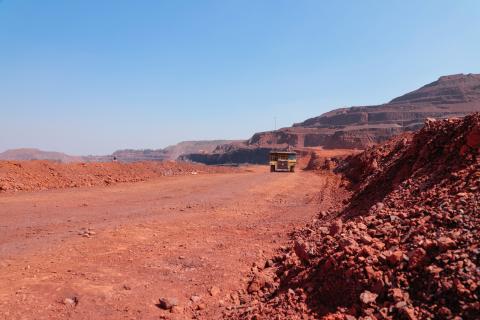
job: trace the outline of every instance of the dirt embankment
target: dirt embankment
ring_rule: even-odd
[[[229,307],[225,316],[241,319],[423,319],[480,319],[480,241],[478,236],[480,232],[480,114],[474,114],[461,120],[427,121],[424,128],[416,134],[399,137],[381,146],[371,148],[364,153],[350,158],[341,170],[352,180],[354,193],[351,201],[343,210],[323,212],[318,219],[293,234],[294,242],[253,274],[242,303]]]
[[[165,176],[170,176],[196,174],[233,172],[239,170],[233,168],[208,166],[204,165],[169,161],[161,162],[156,162],[120,163],[116,162],[104,163],[69,163],[67,164],[48,161],[0,161],[0,192],[15,191],[29,191],[66,188],[86,187],[108,185],[123,182],[137,182]]]

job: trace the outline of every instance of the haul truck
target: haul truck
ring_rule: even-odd
[[[290,172],[294,172],[296,164],[296,152],[286,152],[288,151],[281,152],[271,151],[269,157],[270,171],[273,172],[279,171]]]

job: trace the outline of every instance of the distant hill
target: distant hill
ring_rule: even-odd
[[[441,77],[437,80],[418,89],[394,99],[385,104],[369,106],[360,106],[336,109],[318,116],[279,130],[256,133],[248,140],[243,142],[220,146],[210,154],[194,154],[182,156],[183,158],[206,163],[247,162],[257,163],[266,161],[264,155],[268,150],[277,149],[320,147],[327,149],[362,149],[384,141],[404,131],[412,131],[421,127],[426,118],[439,118],[462,117],[473,112],[480,111],[480,74],[459,74]]]
[[[233,143],[235,141],[229,140],[213,140],[209,141],[186,141],[161,149],[157,149],[153,150],[149,149],[128,149],[115,151],[112,155],[88,156],[74,156],[59,152],[44,151],[39,149],[29,148],[13,149],[0,153],[0,160],[8,160],[12,161],[25,160],[48,160],[66,163],[73,162],[105,162],[115,160],[122,162],[154,161],[173,160],[177,160],[181,155],[193,153],[199,154],[210,153],[221,144]]]
[[[30,148],[22,148],[20,149],[13,149],[0,153],[0,160],[9,160],[13,161],[22,160],[49,160],[61,162],[79,162],[84,161],[84,157],[78,156],[71,156],[63,153],[57,152],[43,151],[38,149]]]

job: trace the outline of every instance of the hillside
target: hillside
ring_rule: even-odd
[[[220,146],[210,155],[191,155],[185,157],[197,161],[207,163],[219,163],[233,159],[238,162],[249,155],[255,164],[257,158],[256,153],[263,154],[266,149],[278,149],[316,147],[321,147],[325,149],[364,149],[387,140],[393,136],[406,131],[413,131],[420,128],[426,118],[440,119],[444,118],[461,117],[476,111],[480,111],[480,74],[459,74],[441,77],[436,81],[396,98],[385,104],[369,106],[360,106],[337,109],[286,128],[273,131],[256,133],[248,140],[241,143]]]

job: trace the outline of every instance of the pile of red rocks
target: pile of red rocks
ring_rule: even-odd
[[[349,159],[340,170],[353,181],[354,195],[346,207],[340,212],[331,211],[323,214],[311,224],[295,232],[292,248],[287,248],[253,276],[248,295],[239,299],[245,303],[230,308],[224,316],[245,319],[442,319],[480,319],[480,154],[480,114],[474,114],[461,119],[435,121],[427,120],[423,129],[413,135],[402,136]]]

